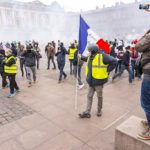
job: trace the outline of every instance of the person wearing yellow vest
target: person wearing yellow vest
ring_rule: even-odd
[[[4,71],[5,73],[8,77],[10,83],[9,87],[10,85],[10,93],[8,93],[7,97],[9,98],[14,96],[15,94],[15,92],[20,92],[20,90],[18,86],[16,81],[17,67],[17,59],[12,55],[12,51],[11,50],[7,50],[6,53],[5,63],[4,67]]]
[[[87,98],[87,104],[86,111],[85,111],[78,116],[81,118],[89,118],[91,117],[91,113],[90,115],[93,99],[94,94],[96,91],[98,100],[97,107],[97,115],[99,118],[102,114],[103,95],[103,88],[104,84],[108,81],[109,72],[110,72],[115,68],[117,64],[117,60],[109,55],[105,54],[104,52],[100,51],[97,45],[96,44],[92,44],[88,46],[88,51],[90,52],[90,56],[87,58],[86,73],[86,80],[89,86]]]
[[[68,55],[70,56],[68,56],[70,63],[70,73],[72,76],[73,72],[73,65],[74,55],[77,50],[77,49],[74,44],[73,42],[69,48]]]

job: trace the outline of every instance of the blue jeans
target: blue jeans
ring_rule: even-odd
[[[124,66],[126,65],[121,64],[121,68],[119,69],[119,73],[118,71],[113,77],[113,80],[119,76],[121,76],[126,68],[127,72],[128,70],[129,76],[129,82],[132,83],[132,74],[131,70],[129,66]]]
[[[144,80],[143,78],[141,89],[141,105],[145,112],[149,127],[150,127],[150,80]]]
[[[69,60],[70,62],[70,74],[71,74],[75,73],[73,71],[73,60]]]
[[[117,65],[115,69],[115,74],[120,72],[121,68],[121,61],[118,61]]]
[[[134,79],[135,75],[135,66],[136,60],[131,60],[132,73],[132,79]]]
[[[64,71],[64,69],[65,63],[58,63],[58,68],[60,72],[59,79],[60,82],[62,79],[63,74],[65,78],[66,76],[66,75]]]

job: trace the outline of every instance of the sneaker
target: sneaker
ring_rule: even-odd
[[[98,112],[97,111],[97,116],[100,117],[102,116],[102,111]]]
[[[9,98],[13,97],[14,95],[15,97],[15,93],[8,93],[7,96]]]
[[[144,140],[150,140],[150,127],[149,129],[146,133],[142,133],[138,135],[138,138]]]
[[[61,83],[61,80],[59,80],[58,83]]]
[[[148,121],[147,120],[143,120],[142,119],[141,124],[143,127],[147,127],[148,125]]]
[[[78,88],[81,89],[84,87],[84,84],[81,85],[80,84]]]
[[[79,117],[82,118],[90,118],[91,116],[91,114],[84,112],[81,114],[79,114]]]
[[[148,126],[148,122],[146,120],[142,120],[141,123],[142,129],[143,127],[142,134],[144,134],[149,131],[150,127]]]

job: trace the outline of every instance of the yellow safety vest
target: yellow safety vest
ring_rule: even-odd
[[[69,58],[68,56],[69,60],[73,60],[74,59],[74,55],[77,50],[76,48],[70,48],[69,54]]]
[[[97,54],[94,58],[92,62],[92,77],[95,79],[104,79],[108,78],[108,74],[107,69],[108,65],[105,65],[103,62],[103,55],[101,54]],[[88,59],[86,67],[86,77],[88,74],[88,65],[90,57],[88,57]]]
[[[11,58],[15,59],[15,64],[14,64],[10,66],[6,66],[5,64],[4,68],[4,72],[9,74],[13,74],[17,73],[17,59],[13,56],[12,56],[8,58],[5,58],[5,61],[6,63],[10,61],[10,59],[13,59]]]

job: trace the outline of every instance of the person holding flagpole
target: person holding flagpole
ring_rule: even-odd
[[[78,46],[79,52],[82,56],[87,57],[86,74],[86,80],[89,86],[87,97],[87,103],[86,110],[82,113],[79,114],[79,117],[82,118],[90,118],[91,116],[91,111],[93,99],[93,97],[96,90],[98,100],[97,107],[97,115],[99,118],[102,114],[103,96],[103,89],[104,85],[108,80],[109,73],[115,68],[117,64],[117,60],[113,57],[109,55],[108,54],[110,50],[109,44],[105,42],[102,38],[100,40],[99,38],[91,29],[89,25],[85,22],[83,18],[80,15],[80,19],[79,38],[79,48]]]
[[[117,60],[109,55],[105,54],[102,50],[101,52],[99,48],[96,44],[92,44],[88,46],[88,50],[90,54],[90,55],[87,60],[86,71],[86,80],[89,86],[87,97],[87,106],[85,111],[78,116],[81,118],[89,118],[91,117],[91,113],[90,115],[93,99],[94,94],[96,91],[98,100],[97,107],[97,115],[99,118],[102,114],[103,96],[103,89],[104,85],[108,80],[109,73],[115,68],[117,64]]]

